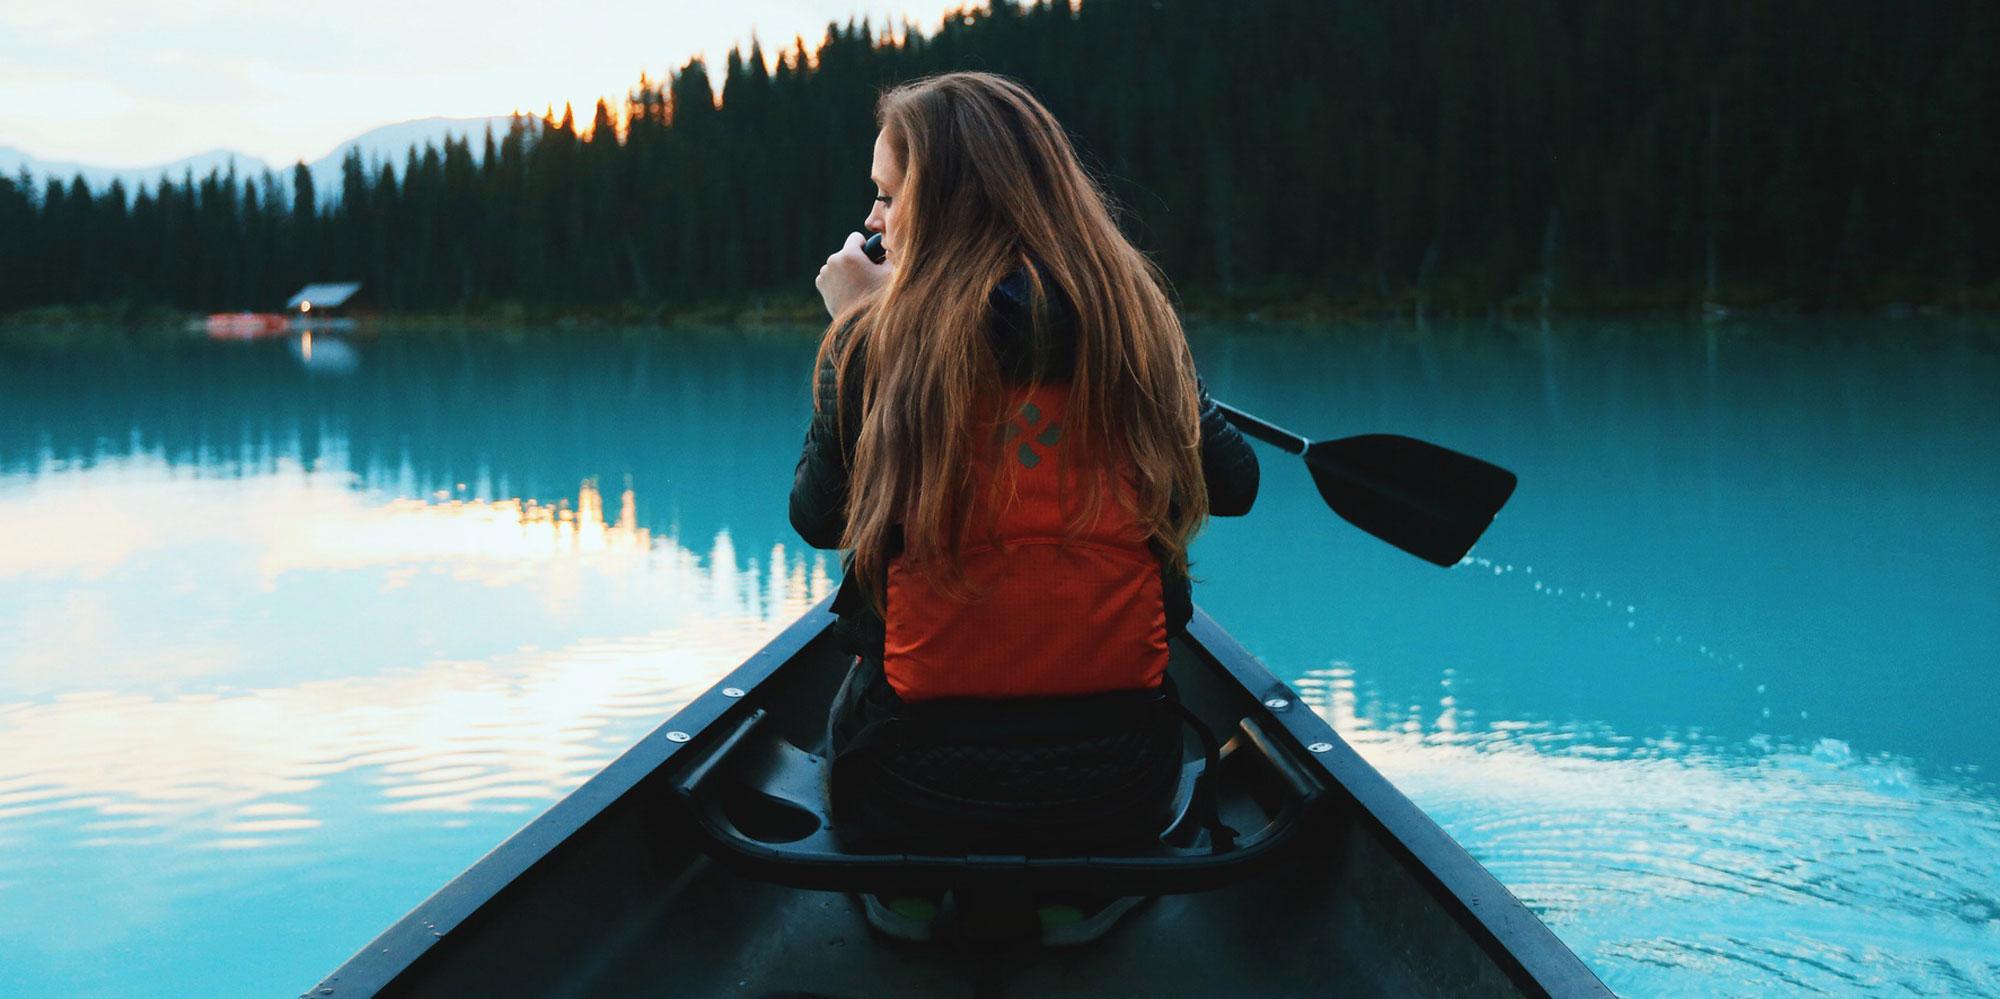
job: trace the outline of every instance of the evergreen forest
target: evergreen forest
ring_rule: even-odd
[[[1804,311],[1914,307],[2000,309],[2000,7],[1981,0],[1896,5],[1869,0],[1275,0],[1225,4],[1199,0],[996,1],[929,32],[834,24],[816,46],[796,40],[771,59],[757,42],[716,68],[694,60],[662,80],[640,79],[621,105],[519,118],[502,134],[411,151],[401,163],[347,161],[338,191],[315,191],[303,165],[287,175],[165,177],[141,190],[92,190],[81,181],[0,179],[0,314],[53,307],[270,311],[306,281],[361,280],[371,306],[386,313],[639,319],[760,314],[811,316],[813,273],[869,211],[874,96],[891,83],[958,68],[996,71],[1024,80],[1068,127],[1138,245],[1155,258],[1191,309],[1485,314],[1497,311],[1692,310],[1714,305]]]

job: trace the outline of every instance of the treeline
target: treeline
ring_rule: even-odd
[[[1194,304],[1228,306],[1292,303],[1372,310],[1687,308],[1709,303],[1819,309],[1885,305],[2000,308],[2000,25],[1986,0],[1893,5],[1867,0],[1259,0],[1085,0],[1079,5],[994,1],[991,9],[949,19],[936,33],[878,34],[865,25],[832,26],[816,52],[794,43],[768,69],[762,48],[730,53],[718,76],[697,60],[660,82],[642,79],[621,108],[520,120],[503,136],[412,151],[402,164],[348,162],[339,192],[313,192],[310,176],[171,178],[138,193],[53,181],[37,186],[0,179],[0,312],[47,305],[126,303],[200,310],[272,307],[306,280],[361,280],[377,308],[410,312],[597,312],[638,317],[809,303],[816,266],[867,213],[873,96],[896,81],[961,67],[1001,71],[1027,81],[1066,124],[1122,209],[1128,229]]]

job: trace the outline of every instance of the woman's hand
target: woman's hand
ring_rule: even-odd
[[[864,235],[857,232],[850,234],[842,248],[828,257],[815,280],[815,284],[830,315],[835,316],[862,298],[887,284],[893,272],[893,265],[887,262],[877,264],[869,260],[862,250]]]

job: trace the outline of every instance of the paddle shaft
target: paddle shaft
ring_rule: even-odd
[[[1214,405],[1242,432],[1295,455],[1304,455],[1311,442],[1307,439],[1252,415],[1242,410],[1218,401]]]

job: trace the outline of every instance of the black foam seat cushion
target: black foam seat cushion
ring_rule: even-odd
[[[1233,882],[1280,855],[1322,809],[1323,787],[1246,717],[1222,754],[1219,788],[1232,810],[1239,835],[1230,850],[1216,851],[1190,816],[1191,786],[1204,769],[1201,759],[1178,764],[1173,809],[1177,814],[1165,832],[1129,842],[1066,846],[1058,842],[1032,852],[973,844],[925,845],[885,851],[856,847],[837,834],[828,795],[832,767],[829,758],[802,750],[779,735],[763,710],[751,708],[704,734],[668,779],[672,799],[679,804],[672,817],[710,856],[749,877],[806,889],[867,892],[924,891],[981,881],[1001,881],[1025,891],[1055,889],[1105,895],[1150,895],[1202,891]],[[1278,794],[1254,793],[1256,787],[1278,788]]]
[[[1059,707],[1011,702],[914,705],[905,716],[878,723],[859,744],[840,753],[832,771],[831,808],[835,831],[849,848],[954,853],[976,852],[1045,855],[1141,844],[1158,838],[1171,822],[1182,769],[1180,716],[1162,694],[1150,692]]]

